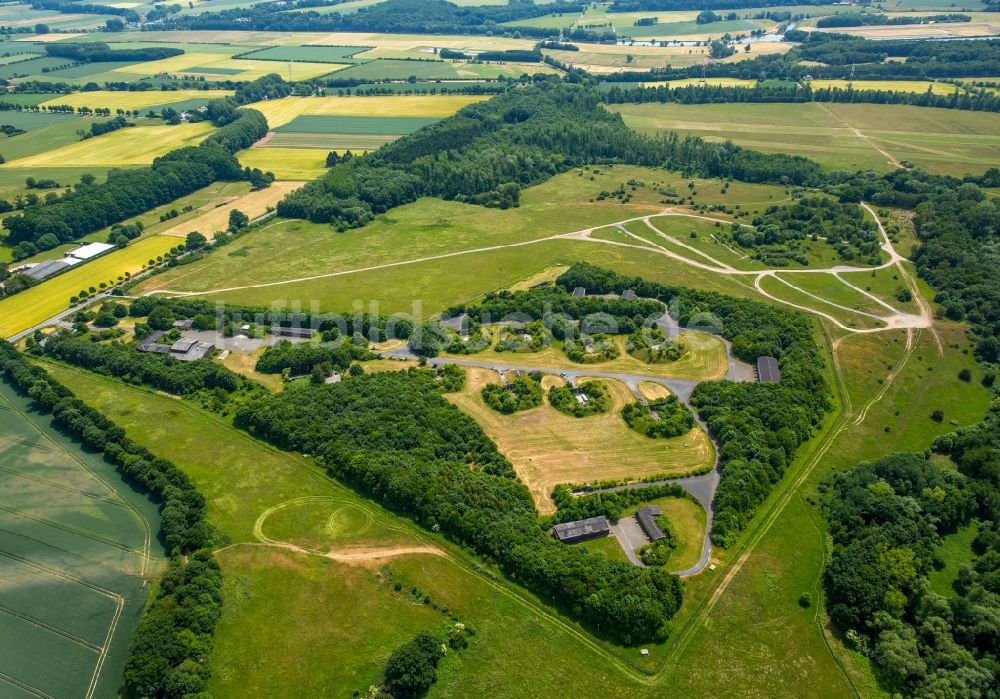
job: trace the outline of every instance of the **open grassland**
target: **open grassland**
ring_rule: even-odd
[[[50,419],[35,412],[28,401],[0,380],[0,578],[2,582],[4,643],[0,647],[0,694],[7,696],[114,696],[118,691],[127,645],[144,606],[147,591],[141,577],[159,568],[164,551],[155,538],[160,524],[156,505],[136,493],[98,454],[87,453],[52,427]]]
[[[474,356],[478,360],[546,368],[579,370],[592,369],[597,371],[647,375],[668,378],[711,380],[720,379],[725,376],[728,366],[725,346],[718,337],[698,331],[686,331],[676,338],[685,348],[683,356],[674,362],[648,363],[625,352],[625,336],[617,336],[613,338],[619,349],[620,354],[616,359],[583,364],[572,361],[563,353],[561,341],[554,341],[552,346],[544,348],[537,352],[498,352],[488,349]],[[500,329],[494,328],[494,341],[499,337]]]
[[[910,161],[936,173],[958,175],[985,170],[1000,159],[1000,140],[996,114],[898,105],[805,103],[801,104],[740,104],[738,119],[734,119],[731,105],[688,105],[670,104],[608,105],[618,111],[633,128],[648,133],[675,131],[717,141],[727,140],[762,151],[795,153],[814,159],[830,169],[871,169],[884,172],[892,168],[886,153],[895,159]]]
[[[886,324],[882,321],[852,310],[837,307],[837,301],[828,298],[824,295],[815,294],[796,287],[793,282],[782,277],[764,277],[760,282],[760,288],[769,295],[790,305],[810,309],[834,318],[848,328],[866,329],[873,328],[883,328]],[[845,292],[849,291],[845,285]]]
[[[2,168],[65,167],[87,163],[99,166],[143,165],[151,163],[153,159],[171,150],[199,143],[213,130],[213,126],[205,121],[193,124],[184,124],[173,126],[140,126],[122,129],[34,155],[7,162]]]
[[[625,404],[636,401],[635,397],[625,385],[616,381],[597,379],[609,389],[612,400],[609,412],[583,418],[577,418],[566,415],[549,406],[546,398],[542,406],[510,415],[501,415],[485,405],[479,393],[485,384],[499,382],[499,377],[493,371],[471,368],[468,372],[467,386],[461,393],[448,395],[449,400],[475,418],[513,464],[521,481],[526,483],[543,515],[555,510],[550,494],[556,485],[567,483],[578,484],[602,480],[637,479],[658,474],[683,474],[711,467],[714,462],[715,452],[710,440],[699,427],[686,435],[671,439],[650,439],[628,428],[618,413]]]
[[[243,167],[258,168],[265,172],[272,172],[277,180],[292,181],[303,181],[315,179],[326,171],[326,150],[309,147],[254,147],[237,153],[237,157]]]
[[[126,273],[134,274],[142,269],[148,261],[162,255],[180,242],[176,237],[152,236],[133,243],[124,249],[111,252],[97,259],[74,266],[65,272],[23,292],[0,301],[0,337],[8,337],[31,327],[67,309],[70,297],[101,283],[110,284],[118,282],[118,278]]]
[[[836,275],[824,273],[806,273],[782,272],[777,275],[786,281],[790,282],[798,288],[831,302],[859,312],[883,316],[890,315],[893,311],[882,304],[888,301],[882,303],[862,293],[842,282]]]
[[[211,240],[218,232],[227,230],[230,211],[234,209],[241,211],[252,219],[261,216],[274,207],[288,193],[301,186],[303,182],[282,181],[273,183],[270,187],[253,192],[249,192],[238,198],[215,205],[209,210],[191,219],[175,225],[162,231],[162,235],[182,238],[192,231],[200,232]]]
[[[591,200],[602,190],[613,190],[631,178],[661,183],[676,175],[648,169],[619,166],[582,177],[574,171],[524,191],[520,208],[504,211],[427,198],[395,209],[364,228],[338,234],[328,226],[298,221],[276,221],[203,260],[144,281],[137,290],[140,294],[160,290],[194,293],[211,292],[212,299],[261,304],[317,301],[322,309],[341,310],[359,298],[378,305],[382,312],[406,311],[425,316],[536,274],[547,268],[583,259],[607,265],[621,264],[623,272],[680,284],[686,279],[704,288],[747,294],[753,292],[736,279],[702,272],[649,251],[571,240],[536,240],[660,211],[659,194],[640,188],[629,205]],[[765,202],[780,198],[781,188],[733,186],[730,196]]]
[[[849,283],[870,293],[900,310],[910,313],[918,313],[918,306],[914,301],[904,302],[896,298],[897,290],[906,285],[893,267],[868,272],[841,273],[837,275]],[[915,270],[908,264],[909,272],[915,277]]]
[[[106,108],[113,110],[122,109],[130,111],[138,109],[143,110],[154,106],[195,99],[217,99],[234,94],[230,90],[175,90],[171,91],[149,90],[147,91],[98,91],[78,92],[56,96],[41,104],[45,106],[68,105],[73,107]]]
[[[655,230],[701,253],[711,259],[741,270],[758,270],[766,268],[763,264],[751,258],[747,253],[734,243],[726,241],[721,237],[722,227],[712,222],[698,219],[670,216],[651,218],[650,223]],[[658,243],[664,242],[662,238],[654,237],[650,239]],[[690,250],[686,250],[683,254],[690,255]]]
[[[272,129],[285,125],[302,115],[321,116],[368,117],[401,117],[442,118],[453,114],[463,107],[487,98],[482,96],[444,95],[404,96],[382,97],[341,97],[337,96],[321,97],[286,97],[247,105],[265,114]]]

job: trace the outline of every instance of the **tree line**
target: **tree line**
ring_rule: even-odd
[[[995,75],[1000,68],[1000,40],[990,39],[951,41],[899,40],[871,41],[844,34],[793,30],[785,33],[785,40],[799,43],[784,55],[765,55],[734,62],[716,62],[701,66],[653,68],[648,71],[625,71],[609,74],[601,79],[608,82],[650,82],[703,77],[729,77],[758,80],[785,80],[800,81],[806,75],[827,79],[910,80]]]
[[[30,397],[38,409],[53,416],[54,422],[86,447],[100,452],[123,476],[160,505],[161,524],[160,535],[171,553],[170,565],[132,640],[126,662],[125,681],[129,690],[138,695],[178,699],[204,692],[210,672],[207,662],[215,626],[221,611],[221,574],[212,552],[213,530],[205,518],[206,502],[184,473],[172,462],[156,456],[127,437],[125,431],[98,411],[85,404],[39,367],[28,364],[12,345],[0,340],[0,374],[21,393]]]
[[[147,317],[158,308],[168,309],[172,318],[193,319],[196,328],[221,330],[228,326],[245,324],[262,327],[310,328],[318,331],[324,338],[331,339],[360,335],[371,343],[383,342],[389,339],[407,339],[415,326],[411,319],[403,314],[389,316],[367,313],[313,313],[308,311],[282,310],[236,304],[221,304],[199,299],[169,298],[145,296],[133,300],[130,309],[130,315],[137,317]]]
[[[39,249],[47,249],[66,243],[191,193],[217,180],[241,180],[247,176],[233,153],[247,147],[267,133],[267,121],[259,111],[245,108],[236,110],[230,99],[210,102],[209,115],[218,114],[213,120],[219,128],[198,145],[177,149],[155,159],[150,167],[125,170],[111,170],[105,183],[80,183],[52,201],[43,200],[4,220],[3,225],[9,232],[7,242],[13,246],[27,242]]]
[[[291,193],[277,205],[278,215],[331,223],[342,230],[367,224],[376,215],[425,195],[505,209],[518,205],[520,190],[576,166],[595,163],[624,163],[671,168],[704,177],[732,177],[746,181],[812,184],[821,180],[820,166],[803,158],[779,154],[767,155],[729,144],[717,144],[674,134],[656,139],[629,130],[620,117],[601,108],[597,92],[584,86],[543,79],[538,82],[467,107],[450,117],[382,147],[377,152],[338,164],[320,178]]]
[[[107,44],[103,42],[50,42],[45,45],[46,55],[50,56],[68,58],[83,63],[119,61],[141,62],[159,60],[185,54],[182,49],[166,47],[148,47],[128,49],[113,49]],[[65,2],[76,9],[81,4],[74,2]],[[46,1],[63,2],[63,0],[43,0]],[[99,14],[115,14],[103,12]]]
[[[741,103],[802,103],[811,102],[897,104],[915,106],[945,108],[973,111],[1000,112],[1000,95],[993,91],[964,85],[956,85],[950,94],[933,93],[931,85],[926,92],[914,92],[880,89],[867,89],[865,80],[858,80],[847,87],[815,88],[807,81],[802,85],[790,82],[774,84],[760,82],[749,87],[705,84],[695,84],[673,87],[668,84],[644,87],[627,83],[608,83],[609,87],[600,94],[605,103],[613,104],[654,102],[688,104]]]
[[[289,4],[265,3],[255,6],[205,13],[198,16],[174,15],[161,25],[164,29],[362,32],[435,34],[476,34],[505,33],[504,23],[537,17],[552,13],[582,13],[587,3],[559,0],[546,4],[522,1],[476,6],[457,5],[445,0],[390,0],[361,8],[351,13],[319,13],[310,8],[336,6],[337,0],[298,0]],[[549,37],[553,32],[549,28],[518,26],[514,30],[525,36]]]
[[[359,376],[338,384],[300,387],[241,407],[235,422],[252,434],[287,449],[314,454],[334,476],[390,508],[496,562],[510,577],[600,633],[628,645],[667,637],[669,621],[681,603],[680,580],[660,569],[642,569],[557,543],[542,530],[528,489],[516,479],[513,468],[475,421],[445,400],[431,370],[411,370]]]
[[[830,391],[823,377],[823,360],[812,336],[812,326],[808,318],[763,303],[631,278],[584,263],[576,264],[556,281],[566,289],[582,286],[595,293],[620,293],[625,289],[634,289],[637,295],[665,303],[680,326],[715,326],[715,330],[732,343],[734,355],[751,363],[761,356],[777,357],[782,374],[781,383],[735,383],[717,380],[698,384],[690,400],[719,446],[721,480],[714,501],[715,516],[711,540],[722,547],[731,547],[792,460],[800,444],[811,436],[830,406]]]
[[[868,13],[845,13],[819,18],[816,22],[816,27],[823,28],[856,27],[861,26],[906,25],[936,23],[954,23],[971,22],[971,15],[954,13],[922,16],[889,16],[884,14]]]

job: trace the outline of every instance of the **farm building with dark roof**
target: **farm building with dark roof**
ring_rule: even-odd
[[[666,538],[666,534],[662,531],[656,522],[655,517],[660,516],[663,512],[658,506],[652,505],[639,509],[636,515],[638,522],[650,541],[655,541]]]
[[[563,543],[570,544],[607,536],[610,531],[610,526],[608,521],[603,515],[582,520],[559,524],[555,525],[552,530],[553,537]]]

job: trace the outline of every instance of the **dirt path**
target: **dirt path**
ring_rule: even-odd
[[[830,109],[826,103],[818,102],[817,104],[833,118],[839,121],[848,129],[860,140],[866,143],[886,158],[887,163],[895,169],[906,169],[902,163],[872,139],[857,128],[843,119]]]

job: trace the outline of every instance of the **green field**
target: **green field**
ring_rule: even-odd
[[[51,99],[59,96],[59,93],[7,93],[0,98],[0,101],[9,104],[35,106],[46,102]]]
[[[73,114],[67,114],[36,112],[0,111],[0,124],[13,126],[24,131],[28,131],[41,128],[62,122],[76,120],[77,116]],[[0,147],[11,138],[8,137],[0,140]]]
[[[520,208],[504,211],[427,198],[395,209],[364,228],[339,235],[328,226],[299,221],[279,221],[249,234],[228,249],[201,262],[151,278],[138,288],[144,293],[156,289],[200,292],[266,284],[261,288],[236,289],[211,295],[224,300],[267,304],[274,300],[317,299],[324,308],[342,308],[359,298],[383,304],[382,309],[411,311],[413,301],[421,302],[421,313],[428,314],[469,298],[464,289],[476,288],[474,296],[577,256],[595,259],[625,256],[661,266],[669,261],[641,250],[621,250],[582,241],[555,240],[528,244],[523,243],[663,210],[658,193],[646,189],[636,192],[631,205],[591,200],[602,190],[612,190],[632,178],[665,187],[676,175],[642,168],[618,166],[601,170],[592,180],[578,172],[565,173],[523,193]],[[748,202],[767,202],[781,197],[782,188],[744,185],[730,189],[730,195]],[[440,274],[441,260],[418,262],[421,258],[506,245],[515,246],[450,257],[446,274]],[[713,288],[739,288],[735,282],[725,279],[712,279]],[[404,268],[387,267],[355,275],[348,272],[403,262]],[[240,153],[242,163],[246,154],[267,153],[279,149],[258,148]],[[720,196],[711,194],[705,180],[704,197]]]
[[[239,55],[243,58],[278,61],[303,61],[321,63],[359,63],[364,61],[352,57],[356,54],[368,50],[371,46],[275,46]]]
[[[147,589],[140,576],[154,572],[162,565],[163,547],[158,543],[159,515],[155,504],[135,492],[99,455],[85,452],[53,428],[49,419],[34,412],[26,399],[0,380],[0,575],[5,583],[2,606],[4,642],[0,648],[0,695],[85,696],[88,688],[98,696],[115,696],[119,687],[126,647],[144,606]]]
[[[408,134],[422,127],[437,122],[437,118],[413,117],[332,116],[324,115],[302,115],[277,128],[277,132],[296,132],[330,134],[391,135],[399,136]]]
[[[633,128],[648,133],[675,131],[717,141],[725,140],[766,152],[788,152],[812,158],[829,169],[870,169],[883,172],[892,169],[891,159],[912,162],[932,172],[959,176],[969,172],[980,173],[1000,160],[1000,139],[996,114],[897,105],[808,103],[804,104],[740,104],[737,119],[731,105],[689,105],[669,104],[609,105],[614,111],[618,111]]]
[[[459,74],[453,64],[438,60],[411,60],[377,59],[372,61],[347,68],[338,72],[337,79],[378,80],[405,80],[412,76],[425,80],[448,79],[458,78]]]

